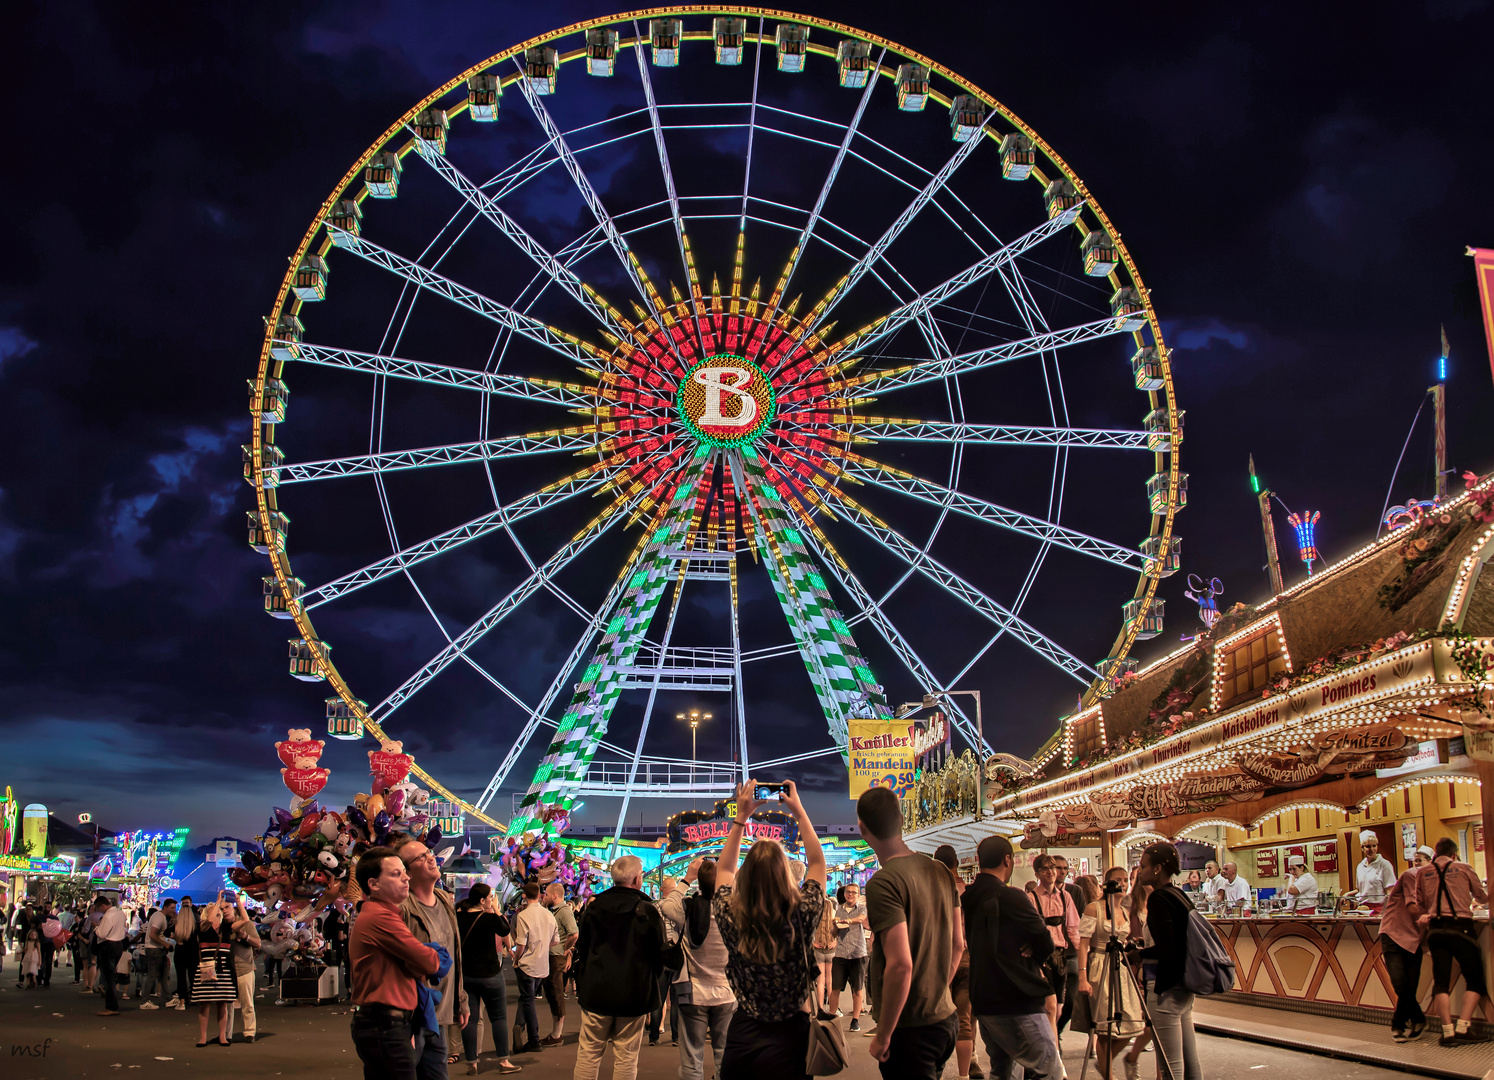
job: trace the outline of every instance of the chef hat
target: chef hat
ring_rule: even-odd
[[[1374,830],[1366,829],[1359,834],[1359,839],[1362,844],[1373,840],[1377,841],[1378,837]]]
[[[1417,853],[1422,855],[1430,860],[1435,858],[1436,852],[1429,846],[1423,845],[1417,848]]]
[[[1302,856],[1294,855],[1288,858],[1288,867],[1305,866],[1305,860]]]

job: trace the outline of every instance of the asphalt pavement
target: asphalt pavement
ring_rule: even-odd
[[[348,1035],[349,1005],[278,1006],[272,990],[262,990],[258,1000],[258,1035],[254,1043],[196,1048],[197,1020],[196,1010],[139,1010],[137,1000],[126,1000],[118,1017],[98,1017],[102,998],[79,993],[68,966],[55,968],[50,989],[17,989],[14,958],[7,956],[0,974],[0,1055],[6,1080],[129,1076],[136,1069],[152,1080],[193,1077],[357,1078],[362,1070]],[[1205,1075],[1211,1080],[1262,1080],[1267,1077],[1329,1075],[1338,1080],[1376,1080],[1381,1077],[1405,1077],[1403,1073],[1251,1042],[1200,1035],[1198,1040]],[[565,1046],[513,1058],[533,1080],[568,1080],[572,1074],[580,1007],[570,999]],[[673,1080],[677,1075],[678,1049],[670,1045],[667,1021],[661,1044],[641,1049],[640,1080]],[[846,1080],[873,1080],[880,1075],[866,1048],[870,1040],[849,1034],[852,1067],[842,1075]],[[1070,1033],[1063,1042],[1070,1080],[1079,1080],[1085,1040]],[[481,1075],[498,1075],[489,1031],[480,1063]],[[1154,1054],[1142,1057],[1141,1077],[1150,1080],[1156,1068]],[[509,986],[508,1023],[512,1023],[517,1001],[516,987]],[[610,1051],[601,1069],[603,1080],[612,1076]],[[452,1065],[451,1076],[466,1076],[466,1065]],[[549,1024],[548,1009],[540,1003],[541,1025]],[[956,1076],[952,1060],[944,1077]],[[1096,1075],[1091,1061],[1087,1079]]]

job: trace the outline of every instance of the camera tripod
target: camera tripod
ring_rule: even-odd
[[[1092,1016],[1092,1026],[1079,1080],[1084,1080],[1090,1056],[1096,1052],[1098,1039],[1103,1035],[1109,1043],[1119,1036],[1126,1022],[1124,991],[1127,984],[1134,987],[1144,1029],[1134,1037],[1151,1036],[1157,1058],[1160,1063],[1163,1080],[1178,1080],[1164,1050],[1156,1039],[1151,1011],[1147,1005],[1145,987],[1134,969],[1124,958],[1125,949],[1115,931],[1113,904],[1119,890],[1107,888],[1103,894],[1106,921],[1109,933],[1103,954],[1100,977],[1106,987],[1107,1017]],[[1111,1080],[1114,1058],[1107,1047],[1107,1061],[1103,1069],[1096,1063],[1104,1080]]]

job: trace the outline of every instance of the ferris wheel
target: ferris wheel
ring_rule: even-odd
[[[464,800],[417,764],[416,775],[454,807],[498,826],[494,796],[534,770],[509,830],[541,829],[590,796],[636,797],[728,793],[735,781],[815,757],[845,758],[848,718],[890,717],[897,699],[973,682],[1092,703],[1129,667],[1132,643],[1161,631],[1158,581],[1178,568],[1181,422],[1160,325],[1128,250],[1086,186],[1036,132],[991,96],[936,62],[868,32],[792,13],[744,7],[653,9],[567,26],[504,51],[437,88],[384,132],[336,185],[298,247],[270,317],[250,400],[255,432],[243,468],[257,495],[249,543],[271,558],[264,608],[295,623],[290,673],[331,684],[327,731],[338,738],[400,738],[451,712],[496,747],[483,794]],[[669,694],[720,701],[728,750],[705,762],[656,752]],[[785,755],[782,696],[803,691],[822,748]],[[976,726],[954,697],[947,704],[954,731],[976,746]],[[630,717],[625,740],[612,727],[621,701]],[[1044,732],[1054,711],[1016,720]]]

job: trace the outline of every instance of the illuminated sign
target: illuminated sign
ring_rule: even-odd
[[[4,798],[0,800],[0,857],[9,855],[14,845],[18,813],[18,805],[11,788],[6,786]]]
[[[721,354],[705,358],[680,382],[675,402],[685,427],[704,442],[717,447],[736,447],[749,443],[765,430],[775,414],[776,400],[772,384],[755,364],[736,355]]]
[[[671,853],[691,847],[724,841],[736,817],[737,805],[735,800],[720,800],[709,811],[686,811],[672,816],[667,823],[667,850]],[[786,812],[770,809],[762,809],[752,815],[744,829],[744,841],[770,840],[781,844],[792,851],[799,847],[798,824],[794,817]]]
[[[61,855],[49,859],[10,855],[0,857],[0,870],[30,874],[63,875],[70,876],[76,871],[76,858],[69,855]]]
[[[864,791],[877,786],[888,787],[900,798],[912,787],[915,776],[914,726],[906,720],[868,719],[853,719],[848,720],[850,798],[854,800]]]
[[[113,870],[121,876],[143,878],[168,876],[173,870],[187,839],[189,828],[181,827],[169,832],[161,831],[138,830],[117,834],[111,843],[119,849],[113,859]]]

